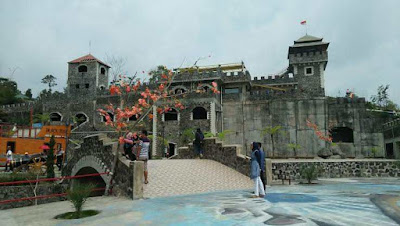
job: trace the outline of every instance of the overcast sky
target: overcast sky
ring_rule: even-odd
[[[91,54],[103,61],[106,54],[120,56],[127,59],[126,67],[129,72],[146,71],[160,64],[173,68],[179,66],[186,56],[185,66],[192,65],[199,57],[211,55],[211,57],[199,62],[200,65],[230,63],[244,61],[252,76],[266,76],[280,71],[288,65],[287,56],[288,46],[305,34],[304,26],[300,26],[300,21],[307,20],[308,34],[319,37],[330,43],[329,50],[329,61],[325,75],[327,94],[332,96],[343,95],[347,88],[354,90],[356,94],[369,98],[380,84],[391,84],[390,97],[400,104],[399,74],[400,64],[400,1],[396,0],[371,1],[367,0],[297,1],[223,1],[219,0],[195,1],[186,0],[178,1],[98,1],[58,0],[44,1],[0,0],[0,76],[10,77],[10,69],[18,67],[12,78],[23,92],[31,87],[35,95],[47,86],[39,82],[45,75],[51,74],[57,77],[57,90],[61,90],[66,86],[67,76],[67,62],[88,53],[91,40]]]

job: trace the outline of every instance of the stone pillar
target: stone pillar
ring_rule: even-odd
[[[144,173],[144,162],[142,161],[134,161],[130,162],[130,167],[133,171],[132,174],[133,178],[132,191],[132,196],[134,200],[137,199],[142,199],[143,197],[143,193]]]
[[[210,105],[210,131],[212,134],[216,134],[217,133],[216,126],[216,111],[215,102],[211,102]]]
[[[265,159],[265,166],[266,170],[265,168],[266,174],[266,185],[271,186],[272,184],[272,160],[270,159]]]
[[[152,149],[152,156],[156,156],[157,152],[157,108],[154,104],[153,106],[153,129],[152,127],[153,132]]]

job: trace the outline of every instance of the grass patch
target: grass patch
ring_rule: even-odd
[[[54,217],[56,219],[78,219],[92,216],[96,215],[100,213],[100,211],[94,210],[84,210],[79,213],[81,214],[79,214],[76,212],[69,212],[61,214],[60,214]]]

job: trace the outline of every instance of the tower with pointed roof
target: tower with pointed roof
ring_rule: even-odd
[[[73,96],[84,96],[88,97],[95,96],[98,89],[102,90],[108,87],[109,72],[110,66],[90,54],[89,54],[68,62],[68,80],[67,85],[68,95]]]
[[[298,83],[298,87],[297,88],[304,92],[313,96],[325,96],[324,76],[324,72],[328,62],[328,54],[327,50],[329,43],[323,42],[323,38],[320,38],[309,35],[306,35],[294,41],[294,45],[290,46],[288,52],[289,68],[297,79]]]

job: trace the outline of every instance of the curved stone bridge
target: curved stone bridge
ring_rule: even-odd
[[[112,186],[112,193],[116,195],[121,195],[133,198],[141,198],[141,195],[143,187],[141,182],[134,183],[134,172],[137,172],[136,180],[140,180],[143,176],[143,163],[139,162],[131,162],[122,157],[118,159],[115,169],[115,176],[112,178],[113,161],[117,152],[117,143],[111,141],[105,134],[95,134],[97,135],[86,136],[81,144],[74,148],[70,148],[67,153],[67,163],[62,174],[65,176],[71,176],[96,173],[111,173],[92,178],[93,177],[81,179],[82,182],[93,182],[105,187],[106,191],[109,191],[110,186]],[[74,182],[70,183],[73,187]],[[139,186],[137,189],[134,185]]]

